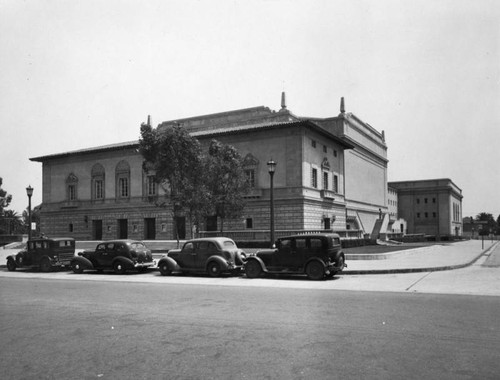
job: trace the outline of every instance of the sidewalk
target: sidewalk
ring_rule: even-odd
[[[480,240],[470,240],[462,242],[446,243],[437,244],[432,246],[380,254],[347,255],[346,262],[348,266],[341,274],[378,274],[401,273],[424,272],[458,269],[471,265],[483,255],[487,255],[494,252],[500,254],[500,243],[496,241],[484,241],[484,250]]]
[[[439,271],[457,269],[471,265],[482,256],[492,254],[500,256],[500,242],[496,241],[484,241],[484,250],[480,240],[470,240],[468,241],[436,244],[436,245],[387,253],[369,254],[371,253],[355,254],[346,254],[346,262],[348,266],[341,274],[346,275],[405,273]],[[5,268],[7,256],[16,254],[19,250],[17,249],[0,249],[0,266]]]

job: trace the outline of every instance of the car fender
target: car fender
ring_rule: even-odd
[[[245,265],[251,261],[257,261],[260,265],[263,271],[267,273],[268,271],[265,264],[262,259],[257,256],[248,256],[246,261],[245,264]]]
[[[93,269],[94,267],[91,261],[86,258],[82,256],[75,256],[71,261],[70,265],[72,266],[75,264],[73,263],[78,263],[86,269]]]
[[[207,268],[209,264],[210,263],[215,261],[216,262],[220,265],[222,270],[227,270],[228,268],[228,264],[226,259],[220,256],[218,256],[214,255],[209,257],[206,262],[205,268]]]
[[[114,267],[115,263],[119,262],[126,266],[126,267],[130,267],[133,268],[134,266],[134,262],[130,259],[123,256],[119,256],[115,258],[114,258],[111,263],[112,267]]]
[[[166,263],[168,267],[172,272],[181,270],[181,268],[173,258],[166,256],[159,260],[157,266],[159,267],[164,263]]]

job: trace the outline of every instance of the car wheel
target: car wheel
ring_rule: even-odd
[[[166,276],[171,274],[172,272],[169,267],[167,263],[166,262],[159,264],[159,270],[161,274],[161,275]]]
[[[40,268],[42,272],[49,272],[53,269],[52,268],[51,264],[48,258],[43,258],[40,264]]]
[[[260,264],[260,263],[255,260],[249,260],[245,265],[245,273],[248,278],[257,278],[261,276],[262,274],[262,268]]]
[[[344,257],[342,256],[341,255],[338,261],[338,265],[339,271],[343,270],[345,266]]]
[[[306,273],[308,277],[312,280],[320,280],[324,278],[324,267],[320,262],[316,261],[312,261],[307,265],[306,269]]]
[[[219,277],[221,274],[221,268],[218,262],[213,261],[208,264],[207,269],[208,274],[212,277]]]
[[[120,262],[116,262],[113,266],[114,272],[118,274],[124,274],[126,272],[126,268],[124,264]]]
[[[7,267],[9,271],[14,271],[16,270],[16,266],[15,261],[11,258],[10,257],[7,261]]]
[[[79,263],[75,263],[72,265],[72,269],[75,274],[79,274],[83,273],[83,268],[81,264]]]

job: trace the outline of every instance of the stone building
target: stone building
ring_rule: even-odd
[[[287,109],[285,97],[282,93],[281,110],[275,111],[263,106],[163,122],[158,127],[159,131],[179,124],[206,147],[212,139],[234,146],[244,159],[245,170],[252,189],[248,196],[243,218],[226,223],[223,230],[243,238],[267,238],[270,224],[269,210],[270,198],[267,162],[272,158],[277,164],[274,179],[275,225],[277,235],[302,230],[334,230],[347,235],[360,236],[365,233],[371,233],[382,211],[387,213],[387,148],[384,135],[351,113],[346,113],[342,98],[340,115],[329,118],[313,118],[296,116]],[[125,237],[149,240],[174,238],[174,225],[164,190],[156,183],[153,175],[142,170],[142,158],[138,152],[138,141],[128,142],[36,157],[30,160],[42,163],[43,187],[41,218],[42,231],[49,235],[71,235],[78,239],[96,240]],[[191,236],[190,221],[180,215],[176,221],[181,227],[181,238]],[[199,227],[202,231],[219,229],[212,217]]]
[[[439,236],[461,236],[463,231],[462,224],[462,190],[449,179],[444,178],[440,179],[389,182],[389,188],[397,190],[398,216],[407,221],[407,234],[421,234]]]

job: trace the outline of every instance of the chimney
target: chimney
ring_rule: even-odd
[[[341,97],[340,110],[341,114],[344,114],[345,112],[345,106],[344,97]]]
[[[148,115],[147,120],[147,125],[151,126],[151,117],[152,116]]]

